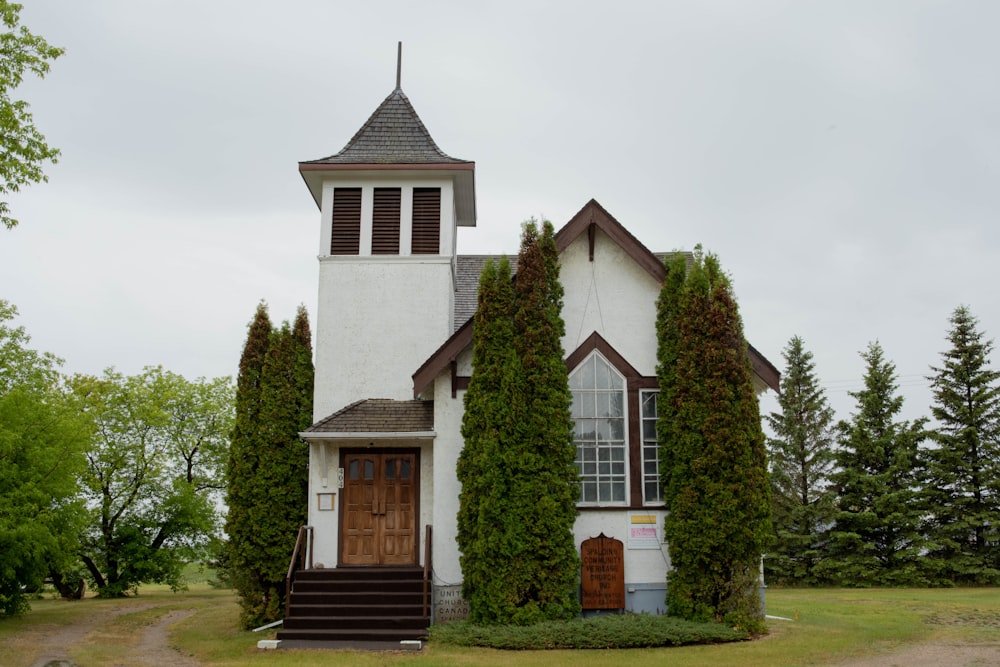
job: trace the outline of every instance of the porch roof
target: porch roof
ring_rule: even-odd
[[[299,435],[307,440],[324,439],[381,438],[407,438],[434,437],[433,401],[421,400],[365,399],[353,403],[317,422]]]

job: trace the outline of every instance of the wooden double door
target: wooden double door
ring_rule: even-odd
[[[341,564],[346,566],[417,565],[416,522],[419,479],[419,451],[411,450],[374,450],[344,451],[342,460],[345,476],[342,498]]]

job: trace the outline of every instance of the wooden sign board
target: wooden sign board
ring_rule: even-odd
[[[625,608],[624,563],[624,546],[620,540],[607,537],[602,533],[600,536],[583,541],[581,545],[581,558],[582,574],[581,578],[582,598],[582,606],[584,610],[619,610]]]

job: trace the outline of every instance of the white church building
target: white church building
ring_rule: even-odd
[[[475,162],[451,157],[439,149],[398,84],[338,154],[299,163],[299,170],[320,212],[318,309],[316,313],[314,423],[302,436],[310,443],[309,522],[312,532],[312,565],[314,569],[425,568],[429,572],[435,622],[462,616],[461,573],[456,537],[459,484],[455,467],[462,445],[463,398],[472,372],[472,329],[480,271],[487,257],[457,255],[458,229],[473,233],[476,225]],[[627,610],[663,611],[669,559],[662,537],[664,509],[659,490],[656,434],[656,302],[664,275],[663,254],[652,252],[593,199],[557,229],[566,336],[562,341],[571,388],[581,494],[574,532],[577,544],[601,534],[622,541]],[[778,390],[778,370],[751,346],[749,352],[757,391]]]

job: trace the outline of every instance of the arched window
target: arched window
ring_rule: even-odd
[[[575,425],[576,463],[581,479],[581,504],[625,504],[627,492],[625,389],[624,378],[595,350],[570,375],[569,379],[572,396],[572,415]]]

